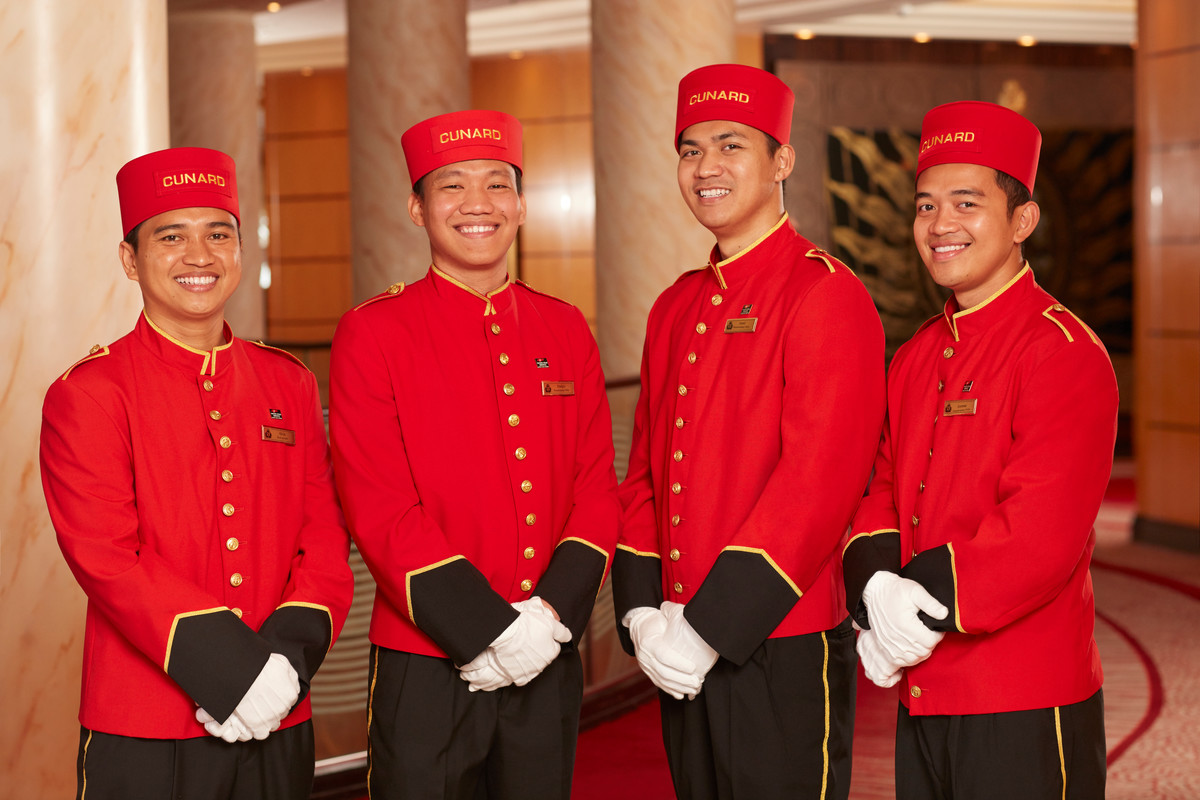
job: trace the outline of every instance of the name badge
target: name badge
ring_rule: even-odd
[[[944,404],[944,417],[968,415],[975,415],[978,399],[965,400],[949,401]]]
[[[736,318],[727,320],[724,327],[724,333],[749,333],[755,331],[758,319],[757,317],[750,317],[748,318]]]
[[[295,446],[295,432],[291,430],[266,426],[262,426],[262,441],[278,442],[290,446]]]
[[[542,396],[572,396],[575,394],[573,381],[541,381]]]

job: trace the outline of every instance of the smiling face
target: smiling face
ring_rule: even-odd
[[[682,195],[696,219],[717,237],[720,253],[725,259],[749,245],[778,222],[783,213],[782,182],[791,173],[794,157],[793,149],[785,143],[772,155],[766,134],[745,124],[728,121],[714,120],[694,124],[683,131],[680,138],[677,178]]]
[[[139,284],[147,317],[168,334],[193,347],[207,349],[220,344],[225,304],[238,286],[241,276],[241,247],[236,218],[226,210],[199,207],[168,211],[145,220],[139,227],[137,249],[127,242],[120,244],[120,258],[127,277]]]
[[[968,309],[990,298],[1020,271],[1024,263],[1020,245],[1034,231],[1041,213],[1035,202],[1022,203],[1009,216],[1006,195],[997,183],[994,169],[974,164],[951,163],[929,167],[917,178],[916,211],[913,225],[914,241],[929,273],[937,284],[953,291],[960,309]]]
[[[422,195],[412,194],[409,199],[409,214],[414,223],[425,228],[429,239],[433,263],[440,270],[480,291],[489,291],[503,283],[507,272],[507,254],[525,217],[525,202],[517,187],[515,168],[506,162],[495,160],[473,160],[449,164],[430,173],[422,178]]]

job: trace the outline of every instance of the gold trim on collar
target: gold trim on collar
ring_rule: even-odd
[[[485,302],[484,316],[493,315],[497,313],[491,298],[506,290],[512,285],[511,276],[507,275],[503,285],[485,294],[469,286],[446,273],[435,266],[430,265],[433,272],[453,285],[471,294]]]
[[[225,343],[214,348],[210,351],[193,347],[171,336],[153,322],[143,310],[143,316],[153,330],[173,344],[189,352],[205,357],[200,370],[201,375],[216,375],[217,353],[232,346],[233,338],[227,323],[223,322],[223,335],[228,334],[230,338]]]
[[[956,342],[960,340],[957,328],[957,320],[984,308],[1002,295],[1018,282],[1031,268],[1026,259],[1021,270],[1003,286],[984,301],[968,309],[957,312],[946,319]]]
[[[718,262],[710,262],[710,266],[714,273],[722,290],[727,290],[728,287],[720,269],[730,264],[753,250],[773,234],[784,224],[789,220],[789,214],[785,211],[778,222],[756,240],[733,256]]]

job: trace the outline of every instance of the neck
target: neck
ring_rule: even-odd
[[[501,287],[508,279],[507,263],[503,261],[496,265],[485,269],[464,269],[445,266],[434,261],[434,265],[442,272],[479,293],[485,295]]]
[[[226,343],[224,336],[224,318],[218,318],[214,321],[208,321],[192,323],[176,321],[164,321],[156,318],[151,312],[146,312],[147,318],[166,335],[177,341],[194,349],[208,351]]]
[[[727,233],[720,231],[713,231],[717,238],[717,247],[721,262],[731,258],[757,242],[777,225],[783,216],[785,210],[781,207],[769,215],[765,215],[760,219],[759,224],[750,229],[733,233]]]

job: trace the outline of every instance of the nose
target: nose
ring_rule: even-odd
[[[943,205],[938,207],[929,223],[929,230],[933,233],[938,234],[942,234],[954,231],[958,228],[958,223],[953,206],[947,206]]]
[[[706,178],[718,175],[722,172],[722,165],[720,159],[719,151],[709,149],[701,152],[696,162],[696,173],[698,177]]]
[[[184,254],[186,263],[192,265],[201,266],[213,263],[215,259],[210,243],[207,237],[199,237],[195,238],[191,238]]]
[[[462,213],[473,214],[483,214],[490,213],[493,208],[492,200],[487,191],[486,185],[473,185],[468,187],[463,196],[460,208]]]

